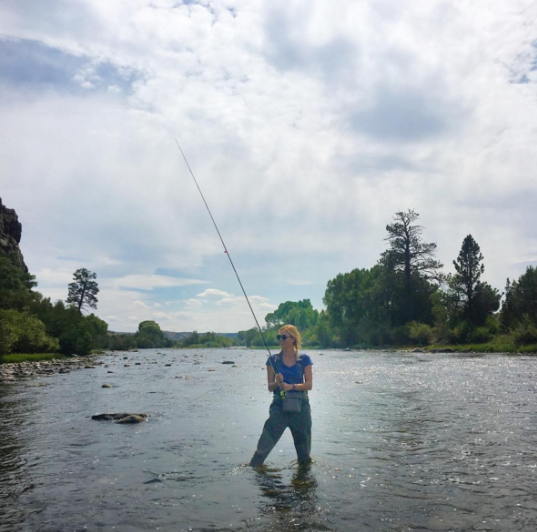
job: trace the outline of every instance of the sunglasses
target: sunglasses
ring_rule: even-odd
[[[278,341],[284,341],[288,338],[292,338],[291,336],[283,334],[284,335],[277,335],[276,337]]]

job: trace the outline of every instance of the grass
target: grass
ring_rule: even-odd
[[[67,358],[63,355],[58,354],[54,353],[47,353],[25,354],[22,353],[18,354],[14,354],[0,355],[0,364],[9,363],[18,363],[28,361],[34,362]]]
[[[436,349],[444,349],[449,348],[458,352],[469,351],[483,353],[537,353],[537,345],[530,345],[522,346],[509,342],[487,342],[489,343],[477,344],[445,345],[434,345],[421,348],[428,352]]]

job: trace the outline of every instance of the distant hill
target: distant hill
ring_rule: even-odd
[[[180,332],[162,331],[165,337],[173,341],[178,341],[188,337],[193,334],[190,332]],[[125,332],[109,331],[109,335],[133,335],[136,333],[130,332]],[[237,333],[215,333],[215,334],[233,339],[239,334]]]
[[[178,341],[183,339],[186,338],[192,334],[192,332],[177,332],[163,331],[165,337],[173,341]]]
[[[163,331],[164,335],[169,339],[175,341],[183,339],[191,335],[193,333],[191,332],[177,332]],[[220,336],[222,336],[230,338],[234,338],[239,334],[237,333],[214,333]]]

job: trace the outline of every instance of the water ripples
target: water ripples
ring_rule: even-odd
[[[246,466],[267,415],[270,396],[265,390],[264,357],[257,351],[147,351],[105,358],[113,374],[102,367],[42,379],[49,386],[31,387],[32,380],[0,387],[0,532],[112,529],[116,531],[168,530],[321,531],[370,530],[404,531],[515,530],[533,532],[537,525],[536,481],[537,463],[533,449],[537,430],[536,359],[528,357],[325,352],[323,357],[310,353],[314,361],[314,389],[310,396],[314,425],[313,464],[307,468],[298,467],[290,434],[286,433],[263,468],[254,471]],[[123,411],[148,412],[151,421],[133,427],[89,420],[94,413]],[[236,360],[236,369],[220,363],[225,359]],[[103,382],[112,383],[112,389],[100,389]]]

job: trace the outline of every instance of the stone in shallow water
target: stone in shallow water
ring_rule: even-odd
[[[146,419],[139,415],[133,414],[121,419],[119,419],[116,423],[124,424],[137,423],[138,423],[146,421]]]
[[[112,385],[107,383],[106,383],[102,385],[102,388],[112,388]]]
[[[149,414],[139,413],[106,413],[104,414],[97,414],[92,416],[91,420],[107,420],[105,421],[115,420],[120,421],[124,419],[133,417],[138,420],[132,421],[127,421],[131,423],[136,422],[145,421]]]

